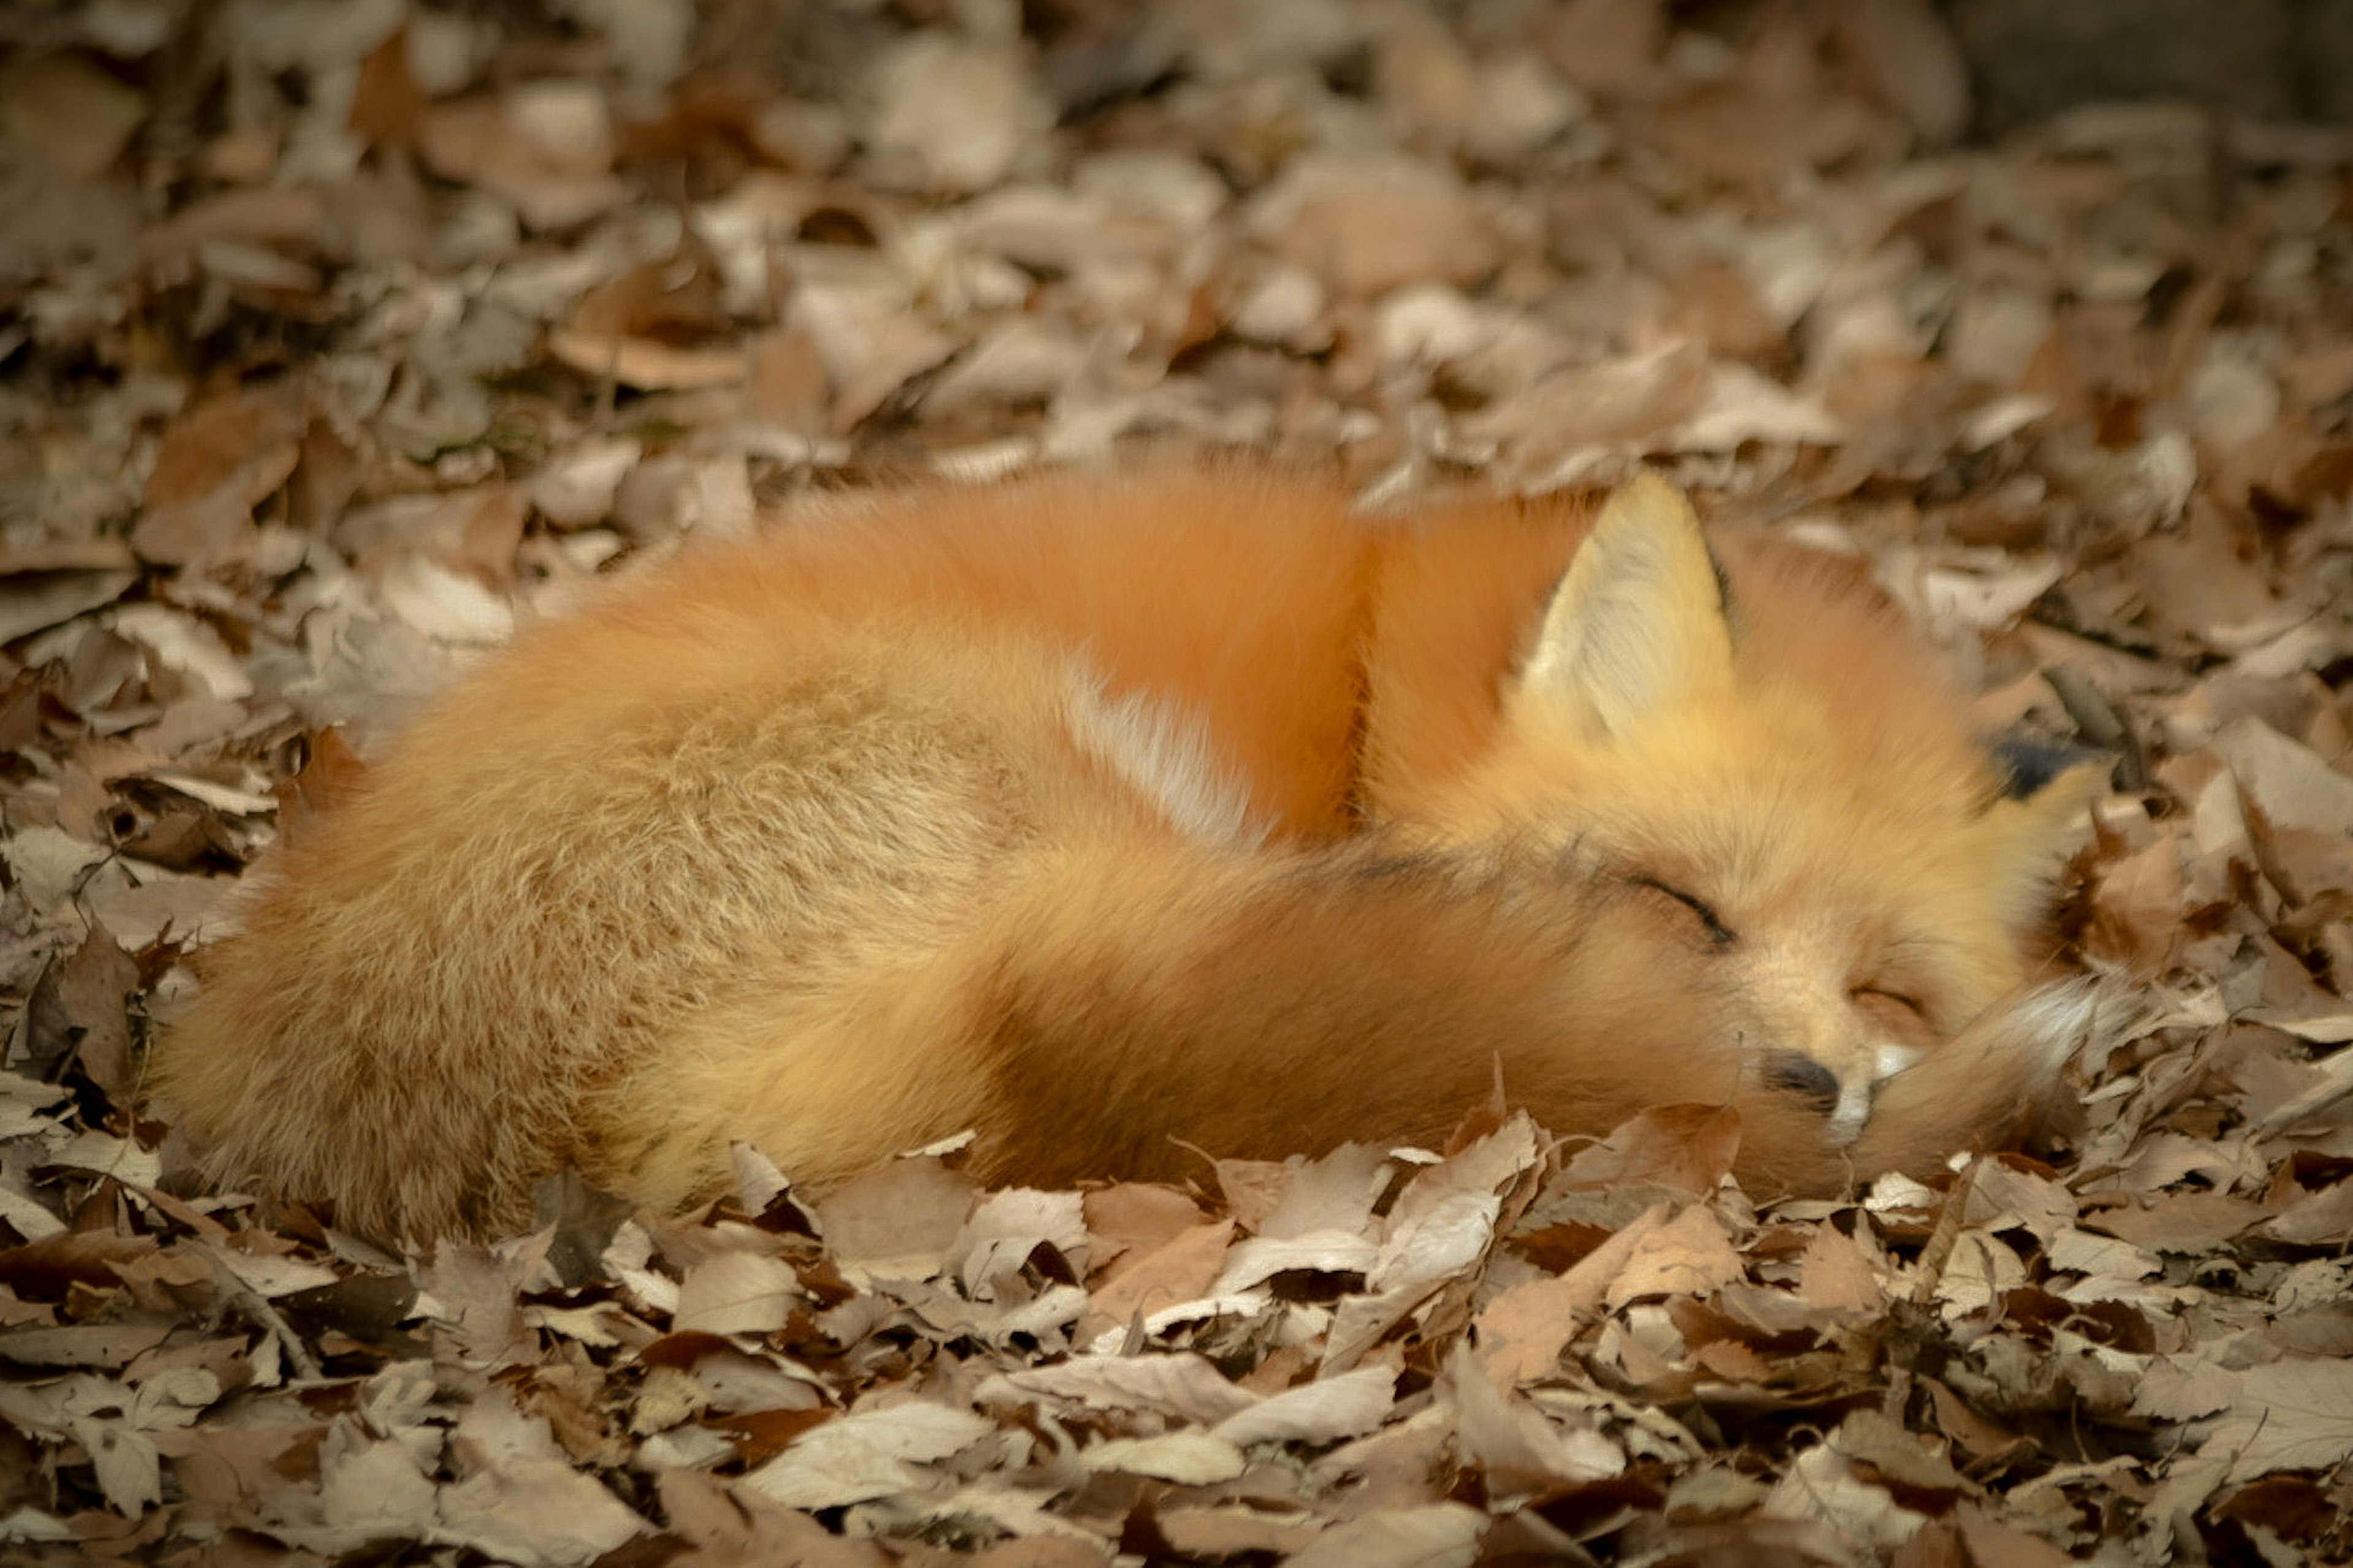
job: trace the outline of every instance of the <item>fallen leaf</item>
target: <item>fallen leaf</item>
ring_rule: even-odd
[[[1039,1397],[1078,1401],[1094,1408],[1149,1409],[1211,1426],[1236,1417],[1261,1404],[1257,1397],[1232,1384],[1209,1363],[1193,1354],[1145,1354],[1134,1356],[1090,1356],[1054,1366],[1010,1371],[981,1385],[976,1396],[987,1404]]]
[[[1488,216],[1471,193],[1439,165],[1401,158],[1305,158],[1255,199],[1249,221],[1254,230],[1268,237],[1279,256],[1314,274],[1337,295],[1370,299],[1402,284],[1433,279],[1463,285],[1478,282],[1500,263],[1501,247]]]
[[[1291,1568],[1467,1568],[1476,1561],[1480,1542],[1491,1521],[1477,1510],[1453,1502],[1412,1509],[1371,1510],[1324,1531],[1312,1543],[1287,1559]]]
[[[1224,1420],[1212,1428],[1210,1434],[1241,1449],[1261,1443],[1298,1441],[1322,1445],[1356,1436],[1378,1427],[1390,1413],[1395,1394],[1396,1374],[1387,1368],[1367,1367],[1288,1389]]]
[[[248,547],[254,508],[282,487],[294,471],[301,456],[301,421],[282,388],[238,390],[190,406],[168,427],[145,488],[141,517],[132,531],[132,543],[143,560],[181,566],[226,559]]]
[[[689,1269],[681,1283],[672,1321],[673,1331],[760,1334],[780,1330],[801,1296],[797,1274],[783,1260],[746,1251],[727,1251],[705,1258]]]
[[[1050,121],[1050,112],[1016,52],[989,44],[960,40],[939,32],[915,33],[876,60],[870,87],[873,108],[864,133],[883,183],[940,191],[968,192],[992,185],[1008,173]]]
[[[1702,1293],[1740,1279],[1744,1272],[1742,1260],[1733,1247],[1721,1222],[1707,1207],[1694,1205],[1636,1239],[1622,1268],[1610,1279],[1603,1299],[1613,1309],[1648,1295]]]
[[[917,1281],[934,1278],[946,1268],[948,1253],[961,1233],[975,1202],[971,1184],[931,1157],[895,1161],[856,1178],[815,1205],[819,1224],[837,1264],[849,1277]]]
[[[776,1458],[744,1476],[741,1486],[787,1507],[810,1510],[836,1507],[887,1496],[920,1486],[924,1479],[919,1466],[951,1458],[995,1432],[995,1424],[970,1412],[920,1401],[856,1411],[813,1429]]]
[[[1079,1454],[1080,1464],[1092,1472],[1116,1471],[1194,1486],[1206,1486],[1240,1478],[1248,1463],[1238,1446],[1208,1433],[1178,1431],[1154,1437],[1112,1439],[1088,1447]]]
[[[142,94],[74,53],[19,57],[0,72],[0,137],[40,150],[68,174],[83,181],[96,177],[114,163],[149,111]]]

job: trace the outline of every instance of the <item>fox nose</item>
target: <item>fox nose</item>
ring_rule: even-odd
[[[1809,1057],[1794,1052],[1779,1052],[1767,1058],[1764,1069],[1764,1081],[1772,1089],[1796,1093],[1825,1112],[1836,1109],[1841,1099],[1841,1084],[1836,1075],[1827,1067]]]

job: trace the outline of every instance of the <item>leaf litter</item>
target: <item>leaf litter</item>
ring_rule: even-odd
[[[2300,1563],[2353,1560],[2353,138],[2155,107],[2089,108],[1990,147],[1961,144],[1968,77],[1929,5],[761,5],[642,0],[441,11],[406,0],[190,8],[126,0],[14,14],[1,32],[0,570],[0,1542],[12,1560],[596,1563],[1275,1562]],[[137,1115],[140,1046],[191,987],[188,954],[235,922],[237,875],[318,805],[415,699],[595,579],[819,492],[890,479],[1242,447],[1334,461],[1371,498],[1477,477],[1506,490],[1605,487],[1647,463],[1735,512],[1861,559],[1980,688],[1980,717],[2117,759],[2062,904],[2063,942],[2137,980],[2146,1016],[2084,1079],[2080,1122],[2052,1145],[1833,1200],[1758,1206],[1726,1178],[1736,1123],[1664,1107],[1596,1146],[1562,1146],[1504,1107],[1474,1111],[1452,1147],[1208,1165],[1186,1186],[979,1193],[947,1148],[905,1158],[813,1202],[747,1149],[733,1197],[674,1218],[557,1181],[533,1236],[393,1257],[306,1212],[185,1187],[169,1130]]]

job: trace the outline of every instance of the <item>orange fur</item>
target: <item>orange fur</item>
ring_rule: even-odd
[[[1728,616],[1686,510],[1655,482],[1627,491],[1597,525],[1570,505],[1465,502],[1415,520],[1358,520],[1331,489],[1251,474],[1170,474],[915,492],[848,505],[619,584],[582,614],[540,627],[425,710],[367,778],[256,874],[244,931],[202,956],[200,998],[157,1047],[153,1088],[218,1177],[335,1203],[341,1223],[375,1235],[497,1231],[528,1218],[532,1182],[565,1167],[649,1199],[681,1204],[721,1186],[738,1139],[813,1184],[967,1127],[986,1174],[1030,1181],[1177,1172],[1197,1149],[1269,1157],[1351,1138],[1434,1141],[1493,1079],[1562,1134],[1599,1134],[1641,1106],[1691,1099],[1741,1106],[1745,1175],[1810,1191],[2003,1137],[2050,1086],[2085,1008],[2071,991],[2005,1006],[2070,811],[2062,795],[2003,804],[1951,697],[1883,606],[1838,570],[1768,544],[1731,542]]]

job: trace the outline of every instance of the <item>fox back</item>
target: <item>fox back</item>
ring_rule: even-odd
[[[200,956],[198,1000],[158,1043],[153,1086],[216,1178],[333,1203],[342,1224],[379,1235],[500,1230],[528,1219],[532,1183],[565,1168],[654,1202],[684,1203],[723,1185],[732,1142],[751,1142],[807,1184],[968,1127],[984,1174],[1027,1181],[1181,1173],[1190,1153],[1274,1156],[1353,1138],[1432,1142],[1495,1079],[1560,1133],[1600,1133],[1642,1105],[1699,1099],[1741,1108],[1744,1176],[1778,1187],[1820,1188],[2004,1137],[2051,1088],[2089,1005],[2078,989],[2013,998],[2084,780],[2011,801],[1930,659],[1850,568],[1760,540],[1708,541],[1672,489],[1639,480],[1595,517],[1569,503],[1463,502],[1409,518],[1358,518],[1334,489],[1260,473],[1182,473],[923,490],[849,503],[617,583],[579,613],[539,626],[425,710],[354,789],[256,869],[240,932]]]

